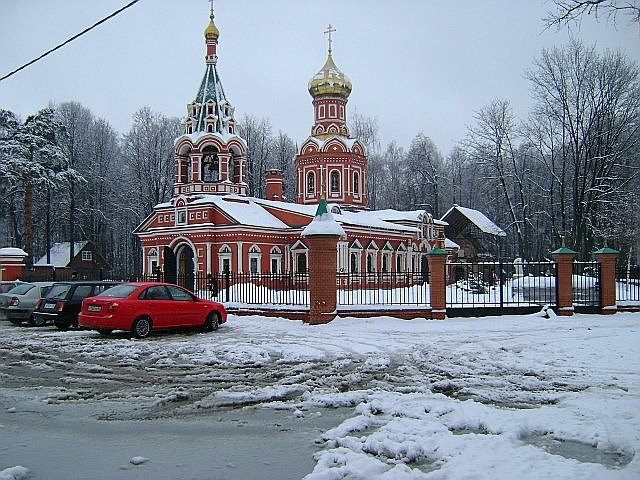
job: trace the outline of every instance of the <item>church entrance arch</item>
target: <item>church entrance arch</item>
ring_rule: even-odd
[[[195,268],[194,259],[194,253],[190,245],[183,243],[176,248],[176,252],[177,278],[177,283],[193,292],[194,289],[194,283],[195,277],[194,272]]]

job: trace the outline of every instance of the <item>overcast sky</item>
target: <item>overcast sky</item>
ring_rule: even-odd
[[[432,138],[445,154],[464,136],[475,112],[495,98],[508,98],[519,115],[525,115],[531,103],[528,83],[523,74],[543,48],[567,43],[571,34],[566,30],[544,30],[541,19],[552,5],[544,0],[358,0],[327,0],[320,2],[301,0],[216,0],[216,24],[220,30],[218,67],[228,99],[235,106],[237,120],[246,114],[269,118],[275,130],[285,131],[298,143],[308,136],[313,118],[307,83],[325,62],[327,43],[324,31],[330,22],[338,29],[334,34],[334,60],[354,83],[348,109],[377,119],[383,144],[395,139],[404,148],[420,131]],[[0,106],[25,117],[52,102],[79,101],[122,133],[129,129],[133,112],[145,105],[166,115],[183,117],[204,73],[204,29],[208,22],[209,4],[207,0],[140,0],[137,4],[43,60],[0,83]],[[129,2],[124,0],[0,0],[0,77]],[[616,25],[588,18],[570,33],[588,44],[621,50],[640,62],[640,29],[621,17]]]

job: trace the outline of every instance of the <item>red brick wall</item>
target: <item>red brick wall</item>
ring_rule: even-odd
[[[309,274],[310,306],[309,323],[314,324],[328,323],[335,318],[337,309],[336,298],[337,243],[338,236],[310,236],[305,239],[309,247]]]

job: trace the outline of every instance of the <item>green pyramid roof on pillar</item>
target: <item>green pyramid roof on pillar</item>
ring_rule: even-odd
[[[595,252],[595,254],[619,254],[620,252],[614,249],[607,247],[603,247]]]
[[[315,216],[318,217],[324,214],[328,213],[328,206],[327,201],[325,198],[321,198],[320,202],[318,205]]]
[[[555,254],[572,254],[576,255],[577,253],[578,252],[574,251],[571,249],[563,246],[563,247],[560,248],[550,253]]]
[[[448,253],[444,250],[436,247],[436,248],[431,249],[429,252],[426,253],[429,255],[448,255]]]

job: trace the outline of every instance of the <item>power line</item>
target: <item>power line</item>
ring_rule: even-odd
[[[38,57],[19,67],[0,78],[0,81],[5,80],[16,73],[40,60],[74,40],[110,19],[133,5],[140,0],[132,0],[131,2],[111,14],[95,23],[62,43],[47,51]]]

